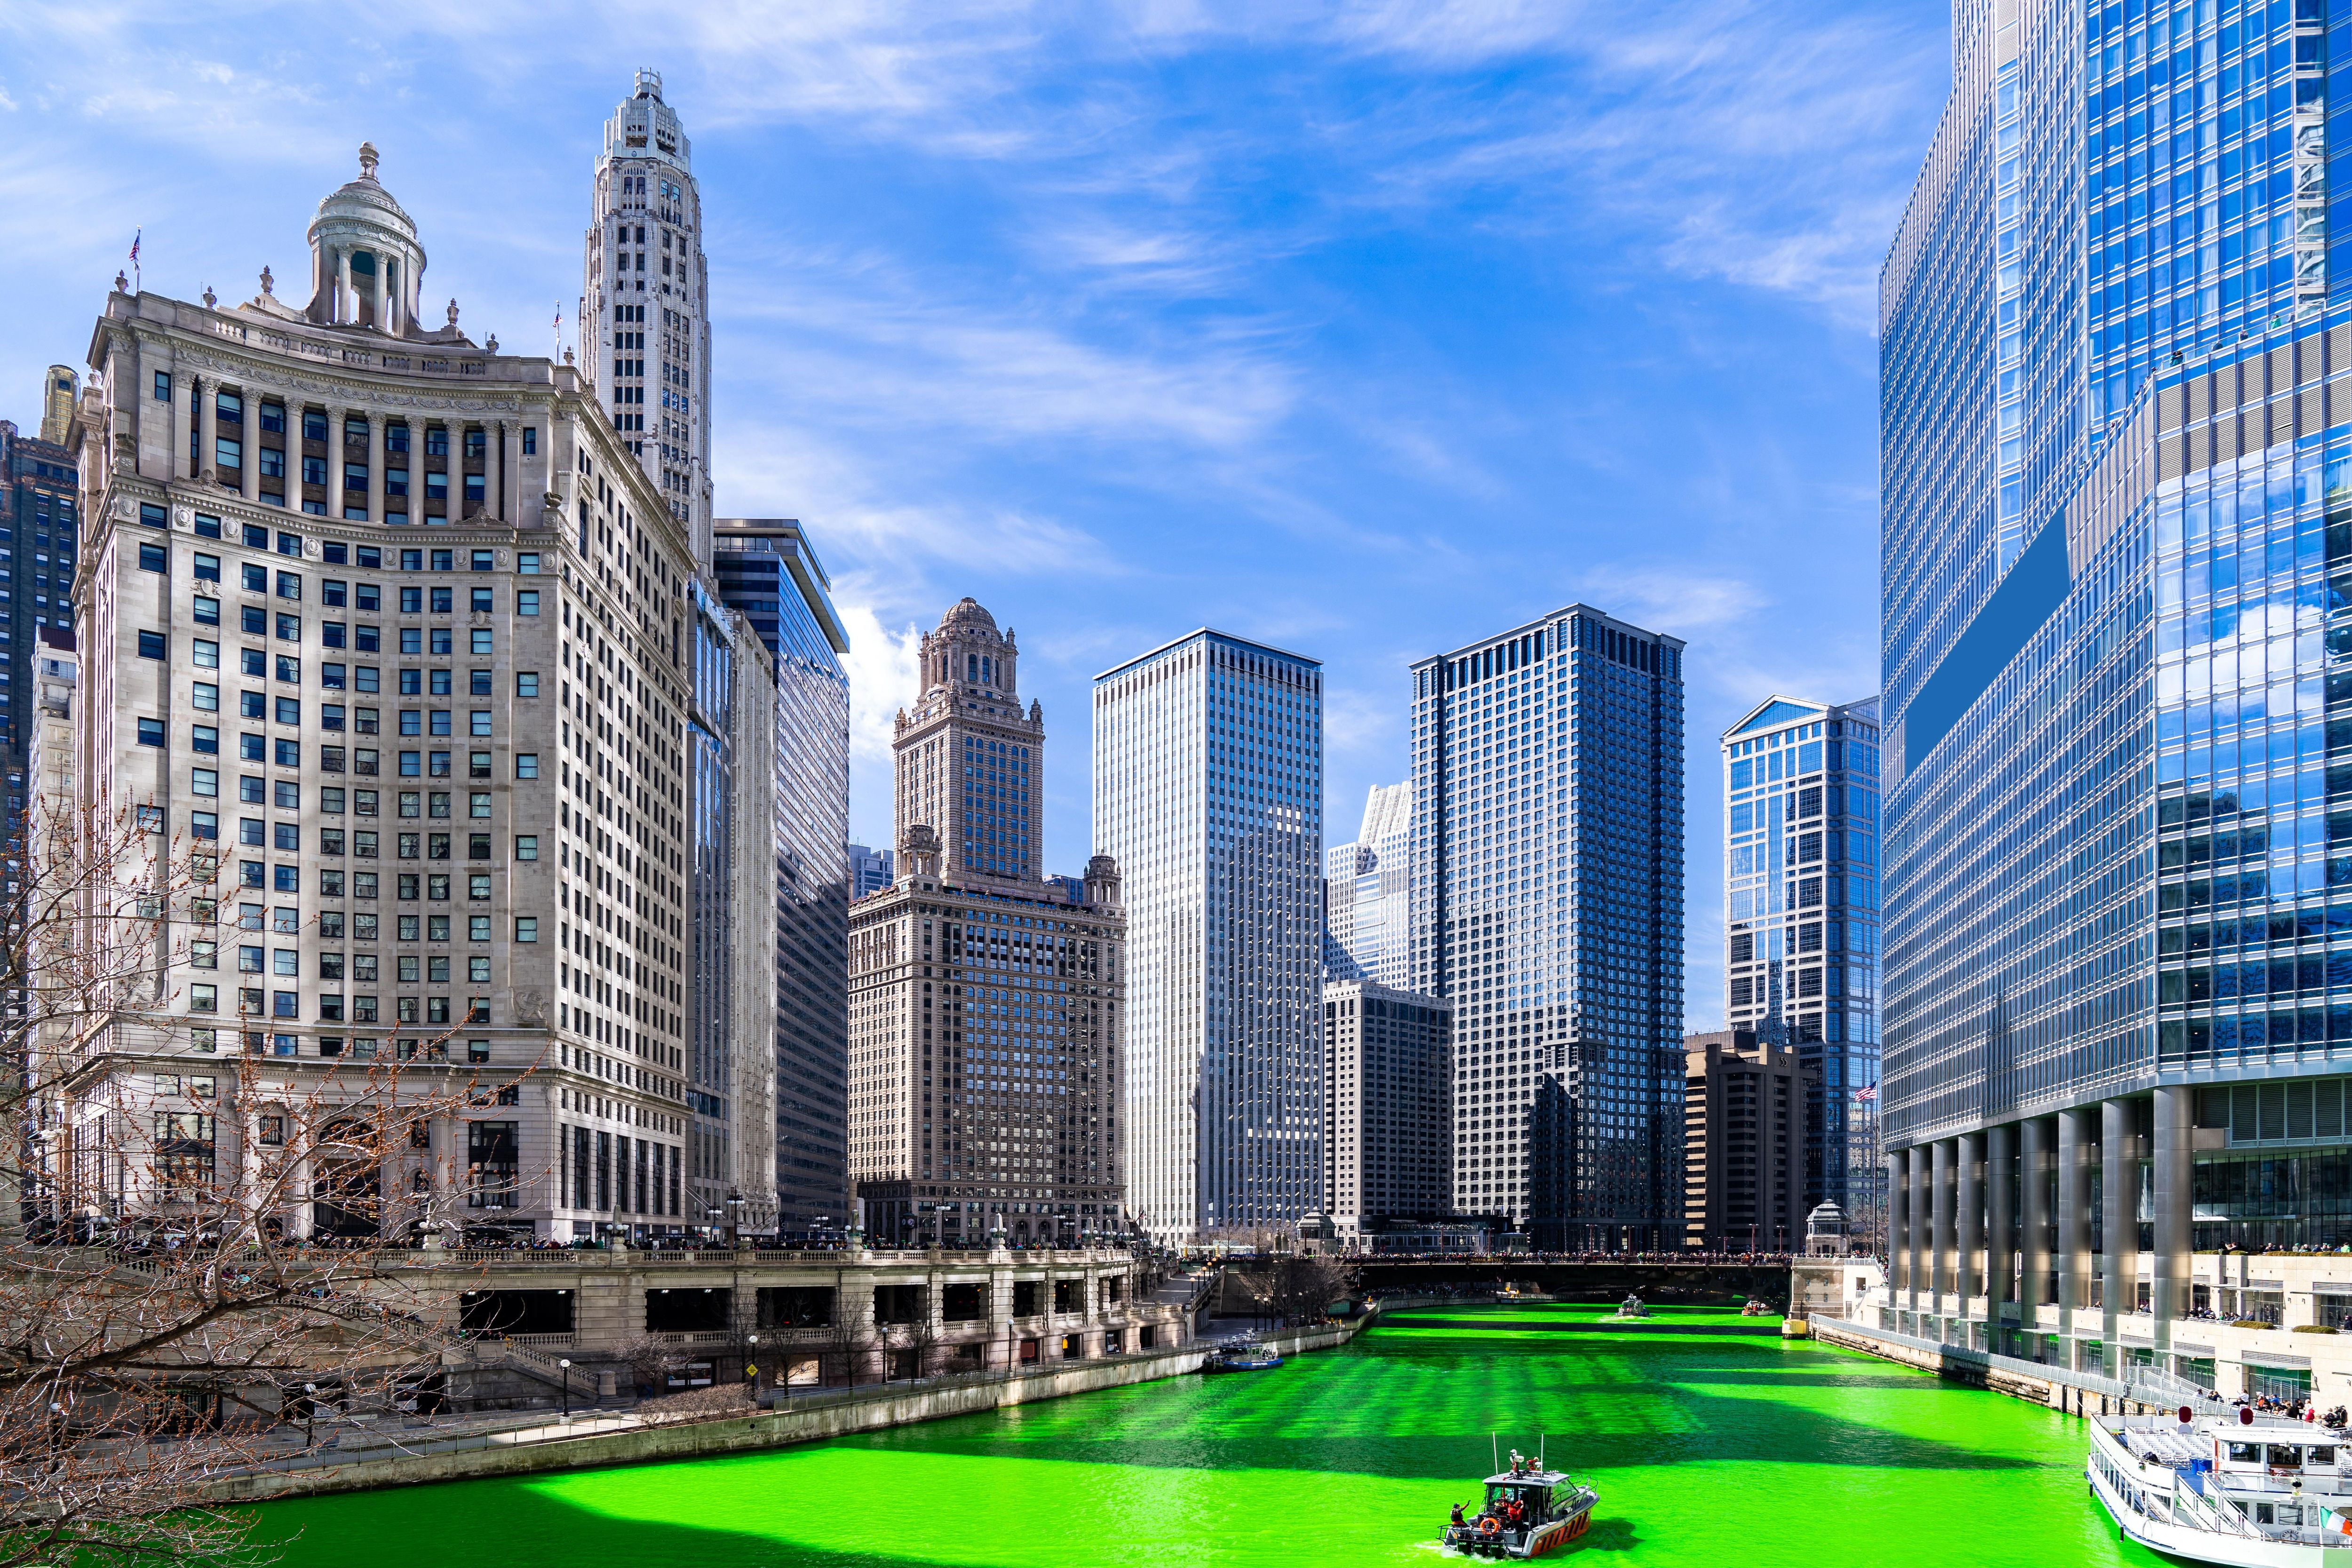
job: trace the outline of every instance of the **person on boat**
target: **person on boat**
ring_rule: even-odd
[[[1465,1528],[1466,1523],[1463,1504],[1457,1501],[1451,1509],[1451,1526],[1457,1530]]]

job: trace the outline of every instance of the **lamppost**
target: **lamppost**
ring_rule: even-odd
[[[755,1358],[759,1336],[754,1332],[746,1336],[749,1348],[744,1370],[746,1378],[750,1384],[755,1405],[759,1395],[759,1370]]]
[[[731,1250],[740,1247],[740,1217],[744,1200],[740,1189],[730,1187],[725,1200],[729,1246]]]
[[[562,1418],[567,1425],[570,1417],[569,1404],[569,1369],[572,1364],[570,1358],[562,1358],[559,1363],[562,1373],[563,1410]]]
[[[314,1447],[317,1385],[312,1383],[305,1383],[303,1386],[306,1397],[305,1402],[306,1426],[305,1447]]]

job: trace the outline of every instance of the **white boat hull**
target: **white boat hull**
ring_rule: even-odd
[[[2352,1551],[2219,1533],[2210,1531],[2167,1522],[2135,1508],[2092,1467],[2085,1468],[2090,1489],[2126,1538],[2170,1557],[2230,1568],[2352,1568]]]

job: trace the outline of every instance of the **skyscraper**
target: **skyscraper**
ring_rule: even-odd
[[[1388,1219],[1435,1219],[1452,1213],[1451,1008],[1436,999],[1358,979],[1334,979],[1323,989],[1326,1065],[1324,1153],[1327,1213],[1339,1239],[1361,1244]]]
[[[189,864],[163,912],[188,935],[159,1006],[73,1041],[50,1127],[69,1131],[108,1103],[185,1119],[169,1160],[203,1172],[262,1159],[271,1140],[320,1148],[375,1073],[399,1069],[483,1091],[425,1123],[394,1162],[325,1173],[318,1196],[268,1216],[290,1233],[471,1229],[553,1239],[679,1232],[699,1223],[684,1210],[687,824],[654,802],[685,802],[689,666],[671,619],[693,565],[685,538],[572,366],[506,353],[420,320],[424,246],[362,146],[358,176],[326,196],[309,232],[313,293],[299,305],[276,298],[268,270],[256,297],[228,307],[132,292],[119,278],[91,338],[91,378],[70,429],[92,531],[74,603],[79,673],[70,697],[80,804],[125,812]],[[79,1165],[68,1135],[54,1145],[66,1206],[136,1203],[169,1175],[150,1156]],[[268,1117],[215,1115],[235,1085]],[[337,1189],[384,1196],[381,1215],[328,1200]]]
[[[2351,53],[2319,4],[2076,8],[1957,6],[1952,95],[1881,277],[1885,933],[1883,1094],[1898,1322],[1919,1332],[2116,1371],[2127,1339],[2179,1370],[2173,1326],[2189,1309],[2193,1248],[2352,1241],[2352,1213],[2307,1184],[2293,1205],[2264,1201],[2292,1132],[2297,1158],[2343,1160],[2341,1107],[2290,1118],[2306,1090],[2336,1105],[2320,1062],[2352,1045],[2352,969],[2337,960],[2352,923],[2352,868],[2332,827],[2352,798],[2352,699],[2334,672],[2351,542],[2352,405],[2336,378],[2352,361],[2352,251],[2334,229]]]
[[[770,655],[774,680],[773,787],[772,843],[775,991],[775,1140],[780,1228],[787,1232],[845,1225],[848,1217],[846,887],[848,709],[845,633],[829,598],[829,582],[799,523],[788,519],[722,519],[714,525],[713,573],[722,601],[743,616]]]
[[[1854,1098],[1878,1082],[1876,1001],[1879,940],[1876,855],[1880,744],[1875,698],[1836,706],[1773,696],[1749,710],[1722,736],[1726,814],[1725,879],[1725,999],[1729,1029],[1753,1032],[1769,1046],[1789,1047],[1810,1074],[1802,1177],[1808,1206],[1834,1200],[1851,1220],[1874,1234],[1879,1192],[1873,1100]]]
[[[697,561],[709,563],[713,510],[709,460],[710,334],[698,187],[691,173],[689,147],[675,111],[663,100],[660,73],[640,68],[634,91],[609,117],[594,172],[592,223],[586,233],[578,325],[582,366],[609,416],[692,542]]]
[[[70,595],[76,568],[81,518],[76,466],[69,451],[56,440],[21,436],[14,423],[0,420],[0,565],[13,568],[10,579],[0,581],[0,782],[5,782],[5,828],[12,839],[32,800],[26,783],[31,728],[36,721],[32,673],[38,634],[45,627],[71,626]],[[61,399],[69,415],[73,398],[71,374],[52,366],[44,382],[43,429],[64,433],[58,412]]]
[[[852,900],[888,889],[895,881],[895,852],[887,847],[878,852],[861,843],[848,846],[849,856],[850,896]]]
[[[896,724],[898,876],[894,885],[860,900],[850,909],[850,1166],[861,1222],[874,1237],[969,1245],[990,1241],[1068,1246],[1125,1230],[1119,1150],[1124,937],[1120,871],[1109,856],[1092,856],[1082,878],[1045,878],[1033,871],[1044,782],[1044,717],[1035,702],[1022,715],[1012,637],[968,596],[923,640],[922,687]],[[957,853],[945,853],[933,816],[951,822]]]
[[[1454,1004],[1454,1204],[1459,1212],[1494,1214],[1528,1227],[1540,1246],[1609,1248],[1667,1246],[1679,1236],[1682,1177],[1683,644],[1576,605],[1418,663],[1412,668],[1415,816],[1414,986]]]
[[[1320,1000],[1322,923],[1321,786],[1322,673],[1316,660],[1204,628],[1098,675],[1094,686],[1093,784],[1097,842],[1125,870],[1129,934],[1127,1169],[1128,1199],[1141,1226],[1165,1243],[1183,1243],[1215,1233],[1294,1226],[1304,1214],[1322,1209],[1323,1054]]]
[[[1367,980],[1393,988],[1404,987],[1411,971],[1410,921],[1412,880],[1412,793],[1410,784],[1371,788],[1357,840],[1327,850],[1326,882],[1326,966],[1329,978]]]

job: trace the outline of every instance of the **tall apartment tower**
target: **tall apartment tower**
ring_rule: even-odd
[[[1611,1249],[1668,1246],[1678,1234],[1681,1201],[1683,963],[1683,644],[1577,605],[1417,664],[1412,668],[1416,840],[1413,986],[1454,1005],[1454,1203],[1459,1212],[1493,1215],[1526,1227],[1542,1247]]]
[[[2270,1161],[2340,1162],[2351,1143],[2326,1059],[2352,1045],[2352,871],[2332,826],[2352,805],[2352,693],[2343,683],[2351,461],[2352,232],[2335,234],[2352,139],[2346,44],[2319,4],[2098,9],[2026,1],[1954,7],[1952,94],[1881,276],[1885,907],[1883,1131],[1889,1177],[1895,1321],[1925,1336],[2117,1370],[2126,1352],[2191,1375],[2175,1335],[2214,1248],[2334,1247],[2352,1240],[2352,1215],[2315,1196],[2278,1204]]]
[[[1365,981],[1334,979],[1322,989],[1326,1062],[1324,1153],[1328,1216],[1339,1239],[1369,1248],[1371,1237],[1390,1220],[1441,1218],[1452,1214],[1451,1008],[1436,999]]]
[[[154,1009],[121,1019],[53,1078],[74,1100],[47,1106],[61,1201],[119,1212],[154,1197],[170,1178],[148,1155],[215,1170],[266,1157],[272,1136],[331,1142],[339,1106],[369,1100],[373,1074],[415,1073],[449,1090],[481,1083],[387,1166],[345,1173],[387,1201],[384,1225],[552,1238],[682,1233],[703,1223],[686,1210],[688,841],[684,805],[692,672],[678,625],[694,562],[686,535],[573,367],[474,344],[455,324],[422,324],[423,244],[362,147],[359,176],[325,197],[310,229],[311,295],[280,300],[265,268],[257,295],[235,306],[131,293],[121,278],[97,321],[69,438],[89,507],[72,609],[80,663],[72,694],[73,787],[187,854],[192,882],[164,911],[189,937]],[[174,1147],[96,1166],[78,1163],[70,1132],[95,1108],[174,1118]],[[361,1222],[324,1198],[270,1216],[298,1236]],[[257,1110],[259,1119],[216,1116],[197,1084]]]
[[[633,94],[608,117],[593,181],[593,221],[585,235],[583,290],[577,314],[583,368],[622,438],[640,462],[706,566],[711,554],[713,506],[709,462],[710,333],[698,187],[691,173],[689,147],[675,111],[663,100],[660,73],[641,68]]]
[[[897,720],[897,881],[851,905],[850,1167],[861,1221],[870,1237],[950,1245],[1075,1245],[1123,1233],[1126,1222],[1120,1160],[1125,921],[1118,866],[1108,855],[1091,857],[1083,878],[1044,877],[1034,870],[1044,773],[1042,710],[1020,711],[1012,637],[969,596],[950,609],[923,645],[923,689]],[[955,832],[944,844],[932,817],[944,816]]]
[[[1730,1030],[1750,1032],[1769,1045],[1790,1047],[1810,1076],[1803,1173],[1808,1207],[1830,1200],[1873,1235],[1881,1199],[1874,1097],[1855,1100],[1878,1083],[1877,981],[1880,942],[1877,855],[1880,738],[1875,698],[1835,706],[1776,696],[1757,705],[1722,735],[1727,831],[1725,847],[1726,1015]]]
[[[26,784],[32,728],[38,722],[32,676],[39,636],[46,627],[71,627],[70,600],[83,519],[75,459],[58,440],[20,435],[15,423],[0,420],[0,565],[13,568],[10,579],[0,582],[0,784],[5,784],[5,831],[12,843],[33,799]],[[61,396],[70,411],[76,383],[72,374],[52,366],[45,377],[42,430],[67,433],[57,408]]]
[[[1130,937],[1130,1027],[1126,1089],[1129,1198],[1143,1227],[1164,1243],[1289,1227],[1323,1206],[1323,1133],[1321,761],[1323,689],[1318,662],[1264,645],[1203,628],[1098,675],[1094,685],[1093,784],[1097,842],[1127,869]]]
[[[1371,787],[1357,840],[1327,850],[1325,963],[1329,979],[1365,980],[1392,988],[1404,987],[1411,973],[1410,914],[1412,885],[1412,788],[1409,784]]]
[[[847,1159],[847,976],[848,684],[843,664],[847,637],[830,599],[830,582],[799,522],[787,519],[720,519],[714,525],[713,574],[721,600],[742,617],[769,655],[774,685],[773,781],[770,852],[774,922],[774,1140],[780,1229],[787,1234],[845,1226],[850,1216]]]
[[[1717,1251],[1794,1251],[1804,1246],[1806,1217],[1814,1205],[1805,1184],[1806,1129],[1812,1071],[1801,1063],[1796,1049],[1763,1039],[1750,1030],[1736,1029],[1690,1036],[1685,1042],[1684,1246]]]

